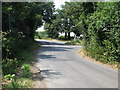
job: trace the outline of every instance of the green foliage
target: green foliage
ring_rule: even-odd
[[[17,75],[19,69],[17,68],[21,67],[21,65],[23,66],[21,71],[22,73],[21,77],[18,78],[20,78],[24,77],[27,78],[31,78],[31,74],[29,70],[29,65],[22,65],[22,64],[26,63],[30,63],[34,60],[34,56],[33,52],[38,46],[39,48],[39,44],[30,38],[25,38],[24,35],[20,34],[14,32],[13,34],[12,32],[13,36],[8,36],[11,35],[7,33],[4,35],[3,33],[3,51],[2,55],[3,53],[2,66],[2,74],[6,76],[6,78],[7,78],[13,81],[9,82],[11,83],[6,84],[3,88],[7,89],[7,88],[11,89],[16,90],[16,88],[27,88],[31,86],[32,86],[32,84],[31,80],[21,80],[23,81],[17,79],[17,81],[13,80],[13,78],[12,74],[16,74]],[[18,36],[18,37],[15,38],[14,34]]]
[[[47,30],[49,37],[54,38],[58,38],[59,32],[63,32],[66,33],[65,36],[66,41],[67,39],[69,40],[71,39],[70,34],[70,32],[74,32],[76,36],[80,36],[80,34],[84,33],[86,34],[87,25],[86,24],[86,18],[87,20],[86,16],[90,13],[94,12],[95,10],[94,8],[96,4],[91,2],[86,3],[82,2],[65,2],[65,5],[62,5],[62,9],[60,9],[56,10],[55,17],[57,17],[53,20],[52,21],[50,24],[46,23],[45,25],[45,29]],[[88,7],[89,6],[91,7]]]
[[[15,68],[19,67],[21,63],[24,59],[24,62],[30,60],[28,61],[32,60],[32,53],[31,53],[34,49],[38,47],[38,45],[35,41],[30,38],[25,38],[23,34],[14,32],[11,33],[13,34],[11,37],[9,33],[5,33],[4,31],[3,36],[2,51],[2,56],[3,54],[2,59],[3,57],[2,62],[3,75],[9,74],[13,74],[16,73],[16,69]],[[13,35],[17,35],[17,37],[15,36]]]
[[[41,31],[43,32],[36,32],[36,38],[42,39],[46,39],[49,38],[48,33],[45,31]]]
[[[61,40],[65,40],[65,36],[59,36],[58,39]]]
[[[31,88],[32,84],[33,81],[29,79],[23,78],[22,78],[17,81],[13,81],[9,83],[8,84],[6,87],[6,89],[15,90],[23,88]]]
[[[12,59],[16,57],[16,55],[15,55],[18,51],[19,47],[20,49],[25,48],[26,45],[22,42],[25,41],[24,35],[23,35],[20,33],[12,32],[12,37],[11,35],[10,37],[11,33],[9,33],[3,32],[3,37],[2,35],[3,42],[2,46],[3,52],[3,58],[7,58],[5,57]]]
[[[65,37],[66,39],[69,38],[70,32],[73,32],[77,35],[75,36],[80,36],[80,34],[84,34],[83,35],[85,50],[87,50],[89,55],[97,60],[102,61],[103,61],[106,63],[112,62],[112,63],[116,62],[120,62],[120,29],[119,25],[120,19],[119,17],[120,11],[119,12],[120,2],[66,2],[65,5],[62,6],[62,9],[58,10],[57,11],[56,15],[55,13],[56,19],[53,20],[51,24],[46,24],[45,26],[48,32],[49,32],[48,34],[52,36],[59,33],[59,32],[63,32],[66,33]],[[78,41],[70,41],[72,42],[68,42],[68,44],[73,44],[77,42]]]
[[[2,62],[2,67],[3,75],[9,74],[13,74],[16,73],[16,69],[15,69],[18,65],[19,61],[15,58],[16,59],[10,59],[6,58],[8,59],[3,59]]]
[[[28,64],[23,64],[21,68],[23,72],[22,73],[22,77],[27,78],[31,76],[30,69],[30,65]]]
[[[15,78],[15,74],[12,75],[10,74],[6,75],[3,77],[8,80],[11,80],[8,84],[2,87],[3,88],[16,90],[18,88],[22,88],[22,85],[17,82]]]
[[[9,83],[6,88],[9,89],[15,90],[19,88],[23,88],[24,87],[20,84],[16,82],[13,82],[13,81]]]
[[[9,74],[4,76],[4,79],[9,80],[8,84],[5,85],[1,88],[6,89],[10,89],[15,90],[19,88],[30,88],[31,87],[33,82],[30,78],[31,76],[30,69],[30,65],[28,64],[23,64],[21,68],[22,69],[22,73],[21,78],[18,79],[17,75],[16,77],[15,74]]]
[[[54,7],[53,2],[42,2],[38,3],[34,2],[30,3],[22,2],[24,3],[18,3],[16,2],[12,3],[4,2],[3,5],[2,9],[3,13],[2,14],[3,19],[2,23],[3,31],[2,41],[3,39],[2,46],[2,54],[3,58],[2,63],[3,75],[7,75],[8,80],[9,79],[13,79],[12,78],[11,74],[15,74],[16,72],[16,68],[20,67],[21,63],[24,61],[32,61],[31,59],[33,58],[31,52],[37,45],[35,44],[34,37],[36,28],[41,26],[45,20],[45,30],[48,32],[41,32],[37,35],[41,37],[39,38],[49,38],[47,37],[55,38],[59,38],[59,32],[64,32],[65,34],[65,39],[71,39],[70,34],[70,32],[75,32],[76,36],[80,36],[80,34],[83,34],[84,44],[85,48],[88,52],[89,55],[97,60],[107,63],[109,63],[120,62],[120,25],[119,27],[120,18],[119,16],[120,12],[119,8],[120,6],[120,2],[70,2],[66,2],[62,7],[62,9],[56,10],[56,14],[55,11]],[[30,76],[29,69],[29,65],[25,64],[22,67],[23,73],[23,77],[28,77]],[[18,83],[14,83],[12,82],[9,87],[21,87]],[[78,40],[79,41],[73,41],[69,42],[69,44],[73,44],[80,43],[82,42]]]
[[[12,74],[9,74],[4,76],[6,79],[14,81],[15,79],[15,74],[11,75]]]
[[[3,2],[2,5],[2,34],[3,32],[2,38],[3,42],[2,43],[2,63],[3,75],[7,75],[8,78],[12,78],[10,74],[14,74],[18,73],[17,69],[24,63],[31,63],[33,59],[33,50],[35,50],[38,46],[38,44],[34,41],[34,37],[36,28],[42,26],[43,22],[51,22],[51,19],[55,17],[53,17],[54,7],[53,2],[18,2]],[[23,77],[30,77],[29,66],[27,65],[23,65]],[[10,82],[12,83],[7,86],[9,87],[14,87],[12,88],[22,87],[16,82]]]
[[[14,28],[18,30],[18,32],[22,32],[25,36],[25,37],[29,37],[33,39],[34,37],[35,32],[36,28],[42,26],[43,22],[43,21],[50,22],[53,17],[54,7],[53,2],[42,2],[38,3],[34,2],[31,3],[27,2],[23,2],[19,3],[17,2],[13,3],[13,2],[10,3],[4,2],[2,6],[2,8],[3,14],[2,12],[3,20],[3,25],[2,23],[3,31],[6,32],[10,32],[10,30]]]
[[[58,38],[58,34],[59,36],[58,32],[59,34],[59,26],[57,25],[54,24],[56,23],[49,23],[51,24],[47,23],[46,23],[44,27],[47,32],[48,36],[48,37],[53,38]],[[52,22],[54,22],[53,20]],[[58,24],[57,22],[56,24]]]
[[[118,7],[120,4],[118,3],[109,2],[107,3],[97,3],[98,7],[97,6],[96,12],[92,13],[88,18],[87,16],[87,20],[86,22],[88,25],[87,39],[85,41],[86,50],[89,52],[90,56],[91,56],[96,59],[106,63],[117,62],[119,62],[120,60],[119,55],[120,49],[119,45],[120,47],[120,41],[119,36],[120,38],[120,31],[119,33],[120,28],[118,24],[119,20],[120,22],[118,11],[119,13]]]

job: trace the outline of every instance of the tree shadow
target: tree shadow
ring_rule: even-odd
[[[46,78],[50,77],[55,78],[59,78],[55,76],[60,76],[62,74],[60,72],[51,70],[41,70],[41,73],[36,73],[32,76],[35,76],[32,78],[36,81],[41,81],[45,79]]]
[[[38,58],[43,59],[55,59],[56,57],[52,55],[46,55],[40,54],[38,57]]]
[[[41,70],[42,75],[45,76],[45,78],[48,78],[49,77],[49,78],[54,78],[55,79],[55,78],[58,78],[61,75],[61,73],[57,71],[49,70],[49,69],[48,70]],[[44,79],[44,78],[43,79]]]
[[[39,40],[41,41],[36,41],[39,43],[43,45],[66,45],[64,43],[60,42],[47,41],[45,41]]]
[[[51,47],[47,46],[42,46],[41,52],[50,51],[60,52],[61,51],[68,51],[74,48],[70,47],[66,47],[54,46]]]
[[[33,75],[33,80],[36,81],[41,81],[45,79],[43,78],[47,78],[43,76],[39,73],[37,73]]]
[[[62,59],[60,58],[56,59],[56,56],[53,54],[59,52],[63,52],[72,50],[74,48],[70,47],[65,47],[67,46],[63,43],[52,42],[46,41],[37,41],[37,42],[42,44],[42,46],[38,52],[39,53],[37,59],[38,57],[37,61],[38,63],[38,60],[43,60],[41,59],[45,60],[43,59],[47,60],[60,61],[64,60],[62,61],[69,61],[66,59]],[[47,69],[43,70],[39,70],[41,71],[41,74],[36,74],[38,75],[34,78],[37,80],[41,80],[40,81],[44,79],[49,77],[50,78],[60,78],[58,77],[62,74],[60,72]],[[54,53],[52,53],[53,51]],[[46,53],[47,52],[49,53]],[[58,54],[59,56],[59,53]]]
[[[63,59],[63,60],[61,58],[55,59],[57,58],[56,54],[55,53],[58,53],[57,56],[58,54],[59,56],[59,52],[64,52],[62,53],[68,52],[74,49],[72,48],[74,47],[67,47],[62,45],[61,47],[61,44],[57,45],[43,45],[38,52],[38,54],[37,59],[38,57],[37,61],[40,60],[44,59],[49,60],[61,61],[69,61],[64,58]],[[47,52],[47,54],[44,53]],[[40,40],[39,42],[41,42]],[[46,42],[45,40],[44,42]],[[53,44],[55,44],[54,42]],[[55,54],[55,55],[54,56],[54,54]],[[53,52],[54,52],[54,53],[53,53]]]
[[[57,75],[61,75],[61,73],[56,71],[50,70],[41,70],[41,72],[46,74],[47,75],[52,75],[50,74]]]

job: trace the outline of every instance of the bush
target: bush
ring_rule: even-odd
[[[14,81],[15,79],[15,74],[11,75],[12,74],[9,74],[4,76],[6,79]]]
[[[27,78],[31,76],[30,69],[30,65],[28,64],[23,64],[21,68],[22,70],[22,77]]]
[[[59,36],[58,39],[63,40],[65,40],[65,36]]]
[[[120,62],[120,38],[119,40],[120,34],[119,27],[118,23],[120,20],[118,17],[119,17],[118,11],[118,7],[120,4],[115,3],[111,2],[111,3],[109,2],[107,3],[97,3],[97,7],[98,6],[95,12],[93,13],[88,17],[87,18],[88,29],[86,37],[88,39],[86,39],[84,44],[86,48],[86,49],[89,53],[90,56],[94,58],[96,58],[96,60],[98,60],[102,62],[108,63],[115,62]],[[100,8],[103,7],[105,8]]]
[[[19,64],[18,65],[19,61],[20,60],[15,59],[17,58],[11,59],[5,58],[7,59],[2,59],[2,67],[3,75],[9,74],[13,74],[16,73],[16,69],[14,68],[18,68],[17,67]]]
[[[24,37],[25,36],[21,33],[17,32],[12,32],[12,36],[11,33],[9,33],[3,32],[2,40],[3,38],[2,47],[2,59],[3,57],[2,62],[3,75],[9,74],[13,74],[16,73],[16,68],[20,66],[24,59],[24,61],[27,61],[29,56],[30,56],[32,50],[36,48],[37,46],[38,48],[38,45],[33,39]],[[26,53],[24,56],[23,53]],[[26,55],[27,53],[27,57]]]
[[[36,32],[36,36],[34,37],[41,39],[45,39],[49,38],[49,37],[46,31],[41,31],[43,32]]]

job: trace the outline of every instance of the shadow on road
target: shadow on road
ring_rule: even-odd
[[[39,50],[37,58],[38,57],[37,61],[38,60],[41,61],[41,60],[45,61],[43,60],[52,60],[53,62],[58,61],[69,61],[65,58],[58,58],[60,57],[59,52],[63,52],[64,55],[66,51],[67,52],[68,52],[72,50],[74,48],[72,47],[68,47],[70,46],[66,45],[63,43],[58,42],[48,41],[44,40],[46,41],[38,40],[40,41],[36,41],[41,44],[42,44],[42,45]],[[45,78],[49,78],[47,77],[51,78],[55,78],[53,79],[58,78],[61,76],[61,73],[57,71],[46,69],[44,70],[40,69],[42,75],[39,76],[39,75],[35,78],[39,80],[40,80],[40,81],[44,79]],[[56,53],[58,54],[55,54]]]
[[[56,76],[60,76],[61,74],[61,73],[56,71],[50,70],[40,70],[41,72],[41,74],[39,73],[35,73],[33,79],[36,81],[40,81],[45,80],[43,79],[50,77],[48,78],[53,78],[54,76],[54,79],[58,77]],[[41,75],[43,74],[44,72],[44,75]]]
[[[40,59],[54,59],[57,58],[53,55],[44,55],[42,54],[38,56]]]
[[[39,51],[38,54],[39,52],[38,57],[38,59],[41,60],[43,59],[48,60],[53,60],[54,62],[54,60],[57,61],[69,61],[63,58],[61,58],[63,59],[59,58],[56,60],[56,57],[59,55],[60,57],[59,53],[57,56],[55,53],[63,52],[64,53],[69,52],[74,49],[73,47],[69,47],[69,46],[59,42],[48,41],[44,40],[46,41],[42,40],[44,41],[40,40],[36,42],[43,44],[42,45],[42,46]]]
[[[48,51],[57,51],[55,52],[60,51],[58,52],[63,51],[68,51],[74,48],[66,47],[55,46],[49,47],[51,46],[43,46],[41,50],[41,51],[45,51],[43,52]]]
[[[46,75],[53,75],[51,76],[56,75],[61,75],[61,73],[56,71],[50,70],[41,70],[41,74],[42,72]]]
[[[36,41],[43,45],[66,45],[64,43],[60,42],[47,41],[46,39],[45,41],[39,40],[41,41],[38,40]]]

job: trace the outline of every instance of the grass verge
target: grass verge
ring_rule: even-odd
[[[70,45],[82,45],[82,40],[79,40],[75,39],[77,40],[72,40],[65,43],[65,44]]]
[[[30,46],[26,49],[18,51],[20,52],[18,53],[17,54],[17,61],[18,59],[19,63],[18,62],[16,68],[13,68],[16,73],[14,74],[8,74],[4,76],[3,75],[2,82],[2,88],[5,89],[9,89],[16,90],[18,88],[29,88],[33,87],[33,82],[34,82],[32,78],[32,74],[30,70],[30,69],[34,63],[35,61],[35,56],[36,52],[35,54],[36,50],[40,47],[40,44],[34,41],[33,41]]]
[[[45,38],[47,39],[39,39],[42,40],[47,40],[54,41],[65,42],[66,43],[70,41],[71,40],[62,40],[49,38]],[[36,39],[37,39],[37,38],[36,37]]]
[[[78,51],[78,53],[82,56],[84,57],[82,58],[86,58],[92,61],[106,66],[110,67],[114,69],[120,69],[118,66],[119,63],[114,61],[115,62],[111,61],[113,62],[105,62],[105,61],[101,59],[102,60],[99,60],[96,58],[91,57],[88,51],[87,52],[84,48]]]

